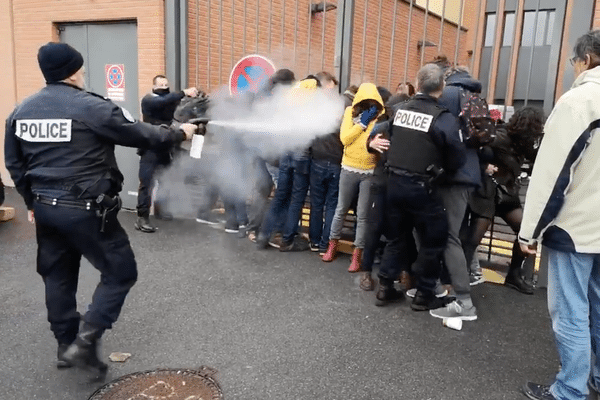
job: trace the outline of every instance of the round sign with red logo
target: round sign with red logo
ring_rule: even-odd
[[[275,66],[270,60],[262,56],[253,54],[242,58],[234,67],[231,73],[229,81],[230,93],[235,96],[248,91],[256,93],[267,83],[269,78],[275,71]]]
[[[124,88],[124,64],[114,64],[112,65],[106,65],[105,68],[107,87],[118,88]]]

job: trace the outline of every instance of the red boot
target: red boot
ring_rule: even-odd
[[[334,260],[336,258],[338,245],[338,239],[330,239],[326,253],[323,255],[322,260],[325,262],[330,262]]]
[[[352,260],[350,265],[348,269],[348,272],[352,273],[361,271],[360,270],[360,264],[362,260],[362,255],[363,249],[359,248],[355,248],[352,255]]]

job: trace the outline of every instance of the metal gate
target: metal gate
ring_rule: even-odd
[[[341,90],[351,83],[372,82],[394,90],[399,82],[408,81],[414,82],[417,70],[439,53],[444,53],[452,63],[470,66],[476,32],[469,32],[465,26],[476,26],[481,2],[474,0],[342,0],[336,2],[301,0],[187,0],[188,60],[188,83],[210,92],[227,85],[230,72],[239,59],[250,54],[259,54],[270,58],[277,68],[290,68],[298,78],[324,70],[334,73],[340,80]]]

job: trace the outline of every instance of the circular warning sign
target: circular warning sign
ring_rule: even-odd
[[[106,75],[107,87],[118,88],[124,88],[124,66],[121,64],[118,65],[113,65],[107,66],[106,71]]]
[[[234,67],[231,73],[229,81],[230,93],[236,95],[249,91],[257,93],[275,71],[275,66],[270,60],[262,56],[254,54],[241,58]]]

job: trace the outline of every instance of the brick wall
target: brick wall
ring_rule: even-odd
[[[593,28],[600,28],[600,1],[597,1],[595,7],[594,17],[593,22]]]
[[[311,0],[281,0],[264,1],[256,0],[239,0],[207,1],[189,0],[188,30],[189,34],[189,83],[208,91],[227,85],[233,65],[243,56],[256,53],[266,56],[273,60],[277,68],[290,68],[299,78],[323,69],[334,72],[335,38],[338,9],[310,16],[309,11]],[[392,36],[395,1],[356,0],[355,7],[352,56],[352,83],[369,81],[392,88],[403,79],[408,35],[409,3],[402,0],[397,1],[395,30],[392,54]],[[426,19],[424,10],[415,6],[413,10],[408,59],[407,78],[413,82],[421,61],[421,56],[416,43],[422,39]],[[423,58],[426,63],[438,53],[441,19],[430,13],[427,18],[427,29],[426,40],[435,43],[436,47],[427,47]],[[457,27],[447,21],[444,25],[441,51],[454,60]],[[462,29],[459,39],[458,64],[471,63],[466,50],[472,50],[473,39]],[[465,19],[463,25],[476,21],[471,14],[478,1],[466,0],[465,5]],[[390,75],[390,57],[392,61]]]

